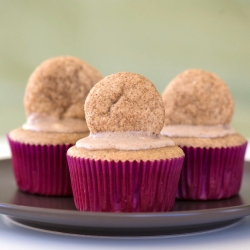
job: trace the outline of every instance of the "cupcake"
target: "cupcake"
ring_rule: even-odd
[[[192,69],[183,72],[171,81],[162,94],[165,110],[165,124],[161,134],[169,137],[178,145],[182,148],[185,154],[185,158],[176,197],[180,199],[199,200],[214,200],[232,197],[238,193],[240,189],[243,171],[244,160],[244,156],[246,149],[247,141],[229,125],[232,119],[234,108],[234,102],[229,90],[224,81],[214,74],[198,69]]]
[[[67,155],[75,204],[78,210],[87,211],[112,212],[152,212],[168,211],[173,208],[178,183],[184,157],[183,151],[175,145],[173,141],[159,134],[164,124],[164,107],[161,97],[152,83],[141,75],[127,72],[122,72],[106,77],[95,85],[90,92],[85,103],[86,121],[90,131],[90,135],[80,140],[68,150]]]
[[[12,159],[13,169],[17,185],[22,191],[28,192],[33,194],[63,196],[72,195],[72,191],[66,156],[67,149],[74,144],[79,139],[88,135],[89,131],[86,124],[83,106],[87,95],[94,84],[102,78],[99,72],[84,62],[74,57],[65,56],[47,60],[37,67],[30,77],[28,81],[25,93],[24,102],[27,119],[26,123],[21,127],[13,130],[8,134],[8,138],[12,154]]]

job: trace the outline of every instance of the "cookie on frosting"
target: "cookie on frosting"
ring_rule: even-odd
[[[171,81],[162,94],[165,110],[165,125],[185,124],[186,125],[208,125],[229,124],[232,118],[234,110],[234,102],[229,90],[224,81],[214,74],[200,69],[191,69],[185,71],[177,76]]]
[[[52,116],[60,119],[65,118],[69,118],[84,119],[85,117],[83,106],[88,93],[95,83],[102,79],[102,77],[99,72],[84,62],[77,58],[69,56],[61,56],[63,57],[52,58],[44,62],[39,66],[36,69],[31,75],[27,84],[24,101],[27,117],[34,113],[37,114]]]
[[[147,79],[141,75],[128,72],[123,72],[115,74],[106,77],[97,83],[91,90],[86,100],[85,105],[86,121],[91,133],[105,132],[108,131],[112,132],[135,131],[143,131],[155,134],[159,134],[164,124],[164,106],[161,97],[152,83]]]

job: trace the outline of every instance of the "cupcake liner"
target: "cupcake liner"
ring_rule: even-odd
[[[223,148],[203,148],[181,147],[185,154],[185,158],[181,175],[177,191],[177,198],[181,199],[200,200],[214,200],[232,197],[238,193],[240,189],[243,172],[244,161],[244,157],[247,145],[247,143],[239,146]]]
[[[55,196],[67,196],[72,195],[72,191],[69,172],[67,162],[66,155],[67,149],[73,145],[34,145],[22,143],[12,140],[8,135],[8,139],[10,146],[12,154],[12,160],[13,170],[15,177],[17,185],[22,191],[28,192],[34,194],[46,195]]]
[[[75,204],[78,210],[87,211],[118,212],[153,212],[168,211],[172,209],[174,205],[176,192],[184,157],[168,160],[164,160],[132,162],[128,161],[122,162],[95,160],[74,157],[67,155]]]

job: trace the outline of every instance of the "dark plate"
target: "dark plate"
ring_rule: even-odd
[[[0,160],[0,213],[10,216],[14,220],[29,226],[55,231],[77,234],[93,235],[126,236],[138,236],[169,235],[196,232],[205,230],[209,230],[228,225],[250,214],[250,162],[246,162],[244,176],[241,190],[239,195],[232,198],[218,201],[204,201],[200,202],[188,201],[179,201],[177,200],[173,211],[164,213],[108,213],[82,212],[76,211],[72,197],[66,197],[62,198],[56,197],[46,197],[27,194],[22,192],[17,189],[12,173],[11,164],[11,160]]]

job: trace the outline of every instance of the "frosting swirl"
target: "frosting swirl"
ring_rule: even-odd
[[[26,122],[22,127],[22,128],[26,130],[30,130],[39,132],[43,131],[44,132],[50,132],[69,133],[78,133],[87,132],[88,128],[85,120],[81,119],[68,118],[60,119],[51,116],[38,114],[31,114],[28,118]]]
[[[145,132],[131,131],[127,131],[125,132],[106,132],[91,134],[89,136],[79,140],[76,143],[76,147],[81,148],[85,148],[89,150],[113,149],[124,150],[143,150],[155,148],[160,148],[170,146],[175,146],[175,143],[170,139],[166,137],[159,135],[153,135],[149,133]]]
[[[211,138],[224,137],[228,135],[234,134],[236,133],[234,129],[233,129],[228,125],[204,126],[206,125],[167,125],[169,126],[164,126],[161,132],[161,135],[163,135],[171,137],[186,137],[207,138]]]

